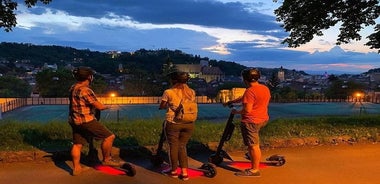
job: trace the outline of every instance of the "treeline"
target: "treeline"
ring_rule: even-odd
[[[240,72],[245,66],[229,61],[219,61],[210,59],[206,57],[202,57],[198,55],[187,54],[179,50],[170,50],[166,49],[154,50],[148,50],[142,49],[131,52],[111,52],[113,53],[105,52],[92,51],[88,49],[80,50],[71,47],[53,46],[44,46],[22,43],[24,44],[2,42],[0,45],[0,61],[10,61],[2,67],[14,68],[14,63],[17,62],[28,61],[32,66],[41,67],[46,63],[49,64],[56,64],[60,67],[70,64],[74,66],[84,65],[93,67],[97,72],[115,75],[120,74],[119,65],[121,64],[125,70],[122,72],[133,74],[133,72],[138,71],[141,73],[162,73],[163,65],[168,63],[177,64],[199,64],[201,59],[209,60],[211,65],[220,67],[226,75],[240,75]]]
[[[4,76],[10,76],[24,78],[30,77],[26,75],[27,69],[22,67],[16,67],[17,63],[22,63],[36,67],[41,67],[45,64],[57,64],[59,70],[55,71],[43,71],[34,75],[36,84],[35,90],[43,97],[64,97],[68,95],[67,89],[74,82],[69,70],[65,69],[65,65],[78,66],[82,65],[91,67],[99,74],[109,74],[114,77],[123,76],[123,82],[124,89],[107,84],[102,76],[95,77],[94,88],[99,94],[104,94],[108,91],[118,91],[121,96],[159,96],[167,86],[163,85],[167,81],[166,74],[175,68],[175,64],[199,64],[201,60],[208,60],[211,66],[219,67],[223,71],[226,76],[240,76],[241,71],[247,67],[237,63],[229,61],[216,60],[205,57],[185,53],[179,50],[170,50],[166,49],[154,50],[139,49],[133,52],[105,52],[91,51],[88,49],[81,50],[69,47],[55,46],[43,46],[30,44],[10,43],[2,42],[0,45],[0,73]],[[18,84],[23,90],[14,87],[15,82],[8,78],[0,77],[0,97],[28,97],[32,90],[27,83]],[[230,89],[234,87],[242,87],[240,82],[225,82],[220,84],[216,87],[212,85],[206,85],[194,83],[191,84],[198,94],[214,98],[219,90],[224,89]],[[262,75],[267,77],[272,91],[280,90],[282,92],[287,90],[273,89],[279,82],[277,76],[278,68],[260,68]],[[307,74],[301,71],[282,69],[287,73],[292,75],[299,74]]]
[[[71,75],[64,66],[90,66],[99,74],[109,74],[114,77],[123,76],[129,76],[123,79],[123,85],[129,87],[121,90],[105,84],[103,78],[95,77],[99,80],[99,85],[94,87],[100,94],[110,90],[118,90],[121,95],[135,96],[154,95],[160,95],[165,87],[161,85],[166,79],[165,75],[169,72],[174,69],[176,64],[199,64],[201,60],[208,60],[210,65],[219,67],[224,72],[226,76],[239,76],[242,69],[247,67],[234,62],[213,60],[205,57],[185,53],[179,50],[170,50],[166,49],[154,50],[139,49],[133,52],[119,52],[115,51],[109,52],[105,52],[91,51],[88,49],[81,50],[69,47],[55,46],[45,46],[22,43],[10,43],[2,42],[0,45],[0,74],[4,76],[10,76],[16,78],[31,78],[25,74],[35,68],[40,68],[46,64],[52,65],[55,64],[59,67],[57,71],[43,71],[38,73],[34,76],[36,84],[36,89],[43,97],[56,97],[67,96],[67,92],[66,87],[73,83]],[[10,78],[0,77],[0,97],[28,97],[32,90],[27,82],[16,86],[22,86],[23,90],[13,87],[14,82],[11,82]]]

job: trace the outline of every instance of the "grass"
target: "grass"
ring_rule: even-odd
[[[379,141],[380,129],[380,115],[356,115],[354,116],[327,116],[303,118],[283,118],[270,121],[266,127],[261,131],[261,142],[268,144],[273,140],[280,140],[298,138],[316,137],[323,143],[329,141],[329,137],[349,136],[355,141],[366,140],[375,141]],[[66,122],[60,121],[49,122],[45,124],[29,122],[28,123],[11,120],[0,120],[0,151],[19,151],[39,149],[44,151],[57,150],[66,150],[70,148],[71,144],[71,128]],[[118,136],[114,143],[114,147],[141,147],[157,145],[161,131],[162,124],[162,120],[158,119],[148,119],[134,120],[122,119],[118,122],[103,122],[109,129]],[[194,145],[207,145],[212,142],[218,143],[224,130],[225,122],[219,123],[204,121],[197,121],[195,131],[189,144],[190,147]],[[235,122],[236,128],[231,138],[225,145],[226,150],[240,149],[244,148],[240,133],[239,122]]]

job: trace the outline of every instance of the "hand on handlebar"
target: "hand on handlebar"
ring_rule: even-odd
[[[232,108],[231,110],[231,114],[238,114],[238,110],[236,108]]]
[[[223,103],[223,106],[226,107],[227,106],[231,108],[232,106],[233,108],[233,102],[231,101],[230,101]]]

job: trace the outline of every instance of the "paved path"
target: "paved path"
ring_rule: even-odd
[[[192,176],[189,181],[184,181],[167,177],[153,171],[148,160],[130,160],[136,165],[137,173],[134,177],[115,175],[115,176],[91,169],[79,176],[74,177],[69,174],[71,163],[70,161],[39,163],[34,162],[6,164],[0,164],[0,184],[43,184],[47,183],[52,184],[97,184],[103,183],[110,184],[114,183],[152,184],[182,183],[203,184],[241,184],[245,183],[260,184],[347,184],[375,184],[380,183],[380,164],[379,160],[380,148],[380,144],[356,144],[354,145],[327,146],[290,148],[267,150],[263,151],[263,156],[266,157],[277,153],[285,155],[286,159],[286,164],[281,167],[268,167],[262,168],[262,176],[259,178],[246,178],[234,176],[233,171],[222,167],[217,168],[218,173],[214,178],[198,177]],[[199,160],[203,161],[207,160],[208,155],[198,155],[192,158],[190,164],[194,166],[201,166]],[[243,153],[233,153],[232,155],[235,160],[240,160],[245,161],[242,157]]]

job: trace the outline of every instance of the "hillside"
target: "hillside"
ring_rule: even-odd
[[[169,50],[165,49],[155,50],[149,50],[141,49],[131,53],[129,52],[115,52],[117,51],[104,52],[92,51],[87,49],[81,50],[70,47],[54,46],[43,46],[24,43],[25,44],[1,42],[0,45],[0,52],[1,72],[10,71],[15,68],[15,63],[26,63],[35,67],[42,67],[45,63],[50,65],[55,64],[59,67],[65,66],[69,64],[75,66],[84,65],[93,67],[98,73],[106,73],[114,75],[118,75],[120,72],[118,68],[120,64],[126,69],[125,73],[133,74],[134,72],[151,73],[159,74],[163,72],[163,65],[168,63],[177,64],[198,64],[202,60],[209,60],[210,65],[218,67],[224,72],[226,76],[239,76],[242,69],[246,68],[246,66],[231,61],[215,60],[214,59],[185,53],[179,50]],[[264,75],[270,76],[278,71],[278,68],[260,68],[260,69]],[[295,72],[307,75],[307,74],[301,71],[294,71],[283,69],[287,72]]]
[[[39,67],[43,66],[45,63],[50,64],[57,64],[58,67],[70,64],[74,66],[85,65],[93,67],[98,73],[103,73],[118,74],[117,70],[120,63],[123,67],[127,69],[127,72],[140,71],[147,71],[157,73],[162,72],[162,66],[166,63],[170,62],[174,64],[197,64],[203,59],[209,59],[185,53],[179,50],[168,50],[164,49],[158,50],[149,50],[141,49],[132,53],[126,52],[107,52],[109,53],[86,50],[79,50],[71,47],[53,46],[42,46],[29,44],[9,43],[2,42],[0,45],[0,61],[5,64],[3,68],[9,67],[13,68],[15,63],[20,63],[20,62]],[[215,66],[219,66],[227,75],[235,75],[240,73],[241,69],[246,67],[233,62],[210,60],[210,63]]]

